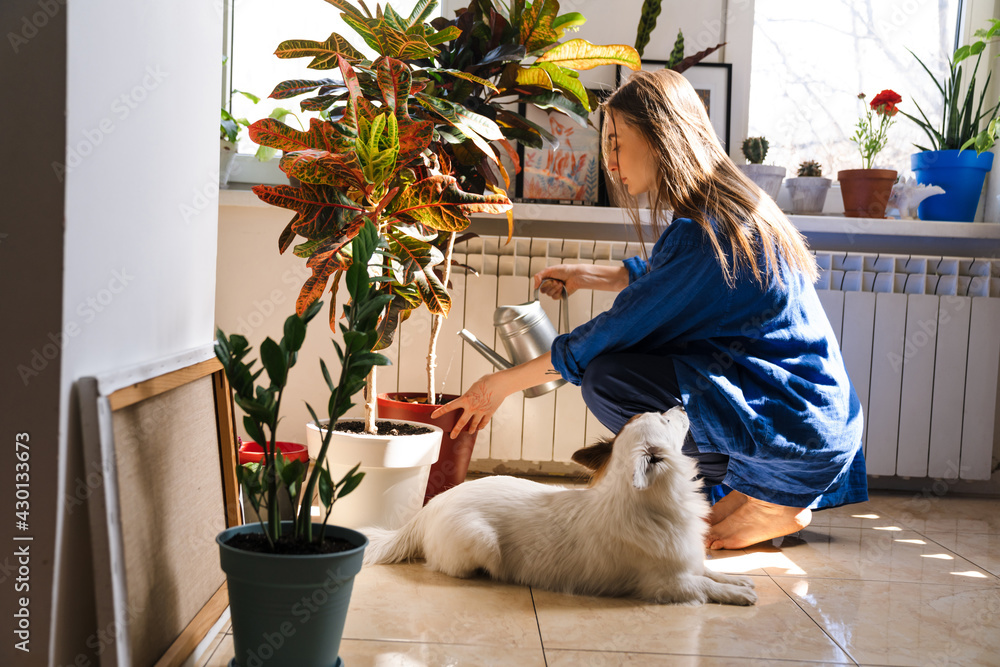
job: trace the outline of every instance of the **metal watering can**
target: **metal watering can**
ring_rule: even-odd
[[[518,305],[499,306],[494,312],[493,323],[507,351],[513,362],[507,360],[479,340],[469,330],[463,329],[458,334],[497,368],[503,370],[536,358],[550,351],[552,342],[558,333],[544,311],[539,298],[539,289],[535,288],[533,301]],[[540,396],[565,384],[566,380],[560,378],[522,391],[527,398]],[[568,310],[568,301],[566,291],[562,289],[561,328],[569,333]]]

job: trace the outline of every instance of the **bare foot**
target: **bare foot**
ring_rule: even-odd
[[[711,527],[706,538],[706,546],[711,549],[738,549],[796,532],[807,526],[811,520],[811,510],[778,505],[739,494],[744,496],[745,501],[724,519]]]
[[[732,490],[725,496],[712,505],[710,512],[706,520],[710,525],[714,526],[722,521],[744,504],[748,498],[745,494]]]

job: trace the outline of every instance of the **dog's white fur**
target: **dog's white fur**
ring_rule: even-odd
[[[663,414],[649,413],[631,419],[614,441],[606,470],[590,489],[567,489],[507,476],[494,476],[463,483],[433,498],[408,524],[395,531],[373,528],[364,531],[371,541],[364,558],[366,564],[389,563],[424,557],[428,567],[456,577],[469,577],[481,569],[497,580],[530,585],[560,592],[590,595],[629,596],[660,603],[718,603],[749,605],[757,602],[751,579],[712,572],[704,566],[704,540],[709,507],[693,479],[696,472],[694,461],[680,452],[688,426],[687,415],[678,407]]]

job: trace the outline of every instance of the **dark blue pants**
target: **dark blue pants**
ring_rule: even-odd
[[[682,403],[672,357],[668,357],[629,353],[616,353],[599,356],[589,363],[583,376],[582,393],[587,406],[602,424],[617,434],[627,421],[636,414],[648,412],[663,412]],[[700,452],[689,431],[681,451],[696,460],[700,478],[710,499],[716,500],[728,492],[728,486],[721,489],[711,488],[721,484],[727,472],[729,455],[712,452]]]

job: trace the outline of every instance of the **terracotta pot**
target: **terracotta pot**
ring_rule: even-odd
[[[840,183],[846,217],[884,218],[886,209],[891,192],[897,176],[897,172],[893,170],[879,169],[855,169],[838,171],[838,179]]]
[[[453,411],[437,419],[431,419],[430,414],[442,405],[458,398],[458,395],[439,395],[443,403],[437,404],[413,403],[406,399],[421,399],[427,396],[425,392],[398,393],[380,393],[377,398],[378,418],[403,419],[437,426],[444,431],[438,461],[432,465],[425,494],[424,504],[439,493],[455,486],[464,481],[468,470],[477,434],[464,431],[455,440],[449,436],[462,411]]]

